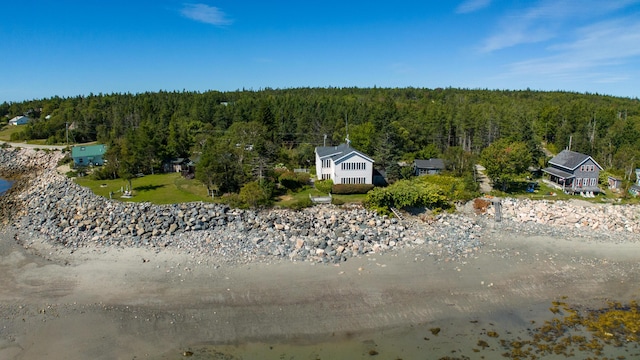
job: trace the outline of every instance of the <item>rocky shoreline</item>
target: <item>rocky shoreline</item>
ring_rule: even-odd
[[[352,257],[391,251],[402,248],[424,248],[424,254],[445,261],[462,261],[482,249],[484,234],[497,229],[519,233],[588,238],[607,241],[638,241],[640,207],[604,205],[576,206],[568,202],[537,201],[510,199],[503,199],[503,222],[493,223],[493,209],[478,215],[467,204],[458,214],[442,214],[421,222],[416,216],[402,221],[372,213],[358,206],[339,207],[326,205],[295,211],[278,209],[256,211],[232,209],[225,205],[208,203],[193,203],[166,205],[122,202],[97,196],[56,171],[54,167],[63,154],[25,149],[0,149],[0,172],[1,176],[26,174],[17,180],[17,186],[1,198],[4,222],[20,229],[22,246],[29,247],[36,241],[45,241],[72,253],[81,248],[128,247],[143,247],[157,250],[170,249],[201,255],[216,255],[226,263],[241,263],[279,259],[325,263],[340,263]]]

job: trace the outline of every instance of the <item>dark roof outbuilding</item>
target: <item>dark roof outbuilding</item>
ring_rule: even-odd
[[[445,169],[445,165],[443,160],[438,158],[434,158],[432,159],[424,160],[420,160],[418,159],[414,160],[414,164],[416,168],[425,169],[432,169],[441,170]]]

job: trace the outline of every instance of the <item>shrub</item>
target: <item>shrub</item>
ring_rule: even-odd
[[[377,188],[369,192],[365,202],[366,206],[379,212],[384,213],[391,207],[403,208],[406,207],[418,207],[439,208],[445,209],[450,207],[446,197],[441,189],[436,185],[418,181],[400,180],[390,186],[385,188]]]
[[[473,179],[472,175],[465,176],[464,178],[442,175],[430,175],[426,176],[420,176],[413,181],[436,185],[450,201],[461,201],[465,202],[477,197],[479,195],[478,190],[479,190],[478,185]]]
[[[290,171],[284,171],[279,177],[279,181],[281,185],[290,190],[294,190],[298,189],[302,187],[309,182],[309,174],[305,173],[297,173]]]
[[[58,161],[57,165],[59,166],[71,163],[73,160],[69,154],[66,155]]]
[[[326,194],[332,192],[333,182],[330,178],[326,180],[316,181],[315,184],[316,189],[322,193]]]
[[[113,179],[117,178],[117,174],[115,174],[111,171],[109,167],[103,166],[104,167],[99,167],[94,169],[94,170],[91,174],[91,178],[95,180],[104,180]]]
[[[279,179],[281,175],[287,172],[288,172],[287,168],[283,168],[277,167],[273,169],[273,174],[274,172],[275,177]]]
[[[228,204],[230,207],[235,208],[246,208],[246,206],[241,200],[239,194],[235,193],[224,193],[221,198],[223,203]]]
[[[335,184],[332,188],[332,194],[365,194],[372,190],[374,186],[370,184]]]
[[[314,205],[310,198],[306,197],[299,200],[290,205],[290,208],[293,209],[299,209],[311,207]]]
[[[272,181],[268,179],[263,179],[265,180],[260,181],[260,186],[263,192],[266,199],[268,199],[263,203],[265,204],[269,204],[275,192],[275,183]]]
[[[296,174],[295,172],[297,180],[304,185],[309,184],[310,182],[310,174],[305,172],[297,172]]]
[[[473,203],[473,205],[474,209],[477,214],[481,214],[486,212],[491,203],[487,200],[476,198]]]
[[[241,188],[239,195],[240,200],[244,203],[251,207],[256,207],[259,205],[268,203],[269,199],[269,194],[261,187],[259,182],[254,181],[246,184]]]

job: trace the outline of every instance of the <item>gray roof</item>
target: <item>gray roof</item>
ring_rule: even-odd
[[[445,168],[444,162],[443,160],[438,158],[433,158],[435,159],[422,160],[418,159],[414,160],[414,166],[421,169],[436,169],[441,170]]]
[[[568,150],[563,150],[557,155],[549,161],[549,165],[550,164],[562,167],[571,170],[575,170],[579,166],[589,159],[590,159],[597,165],[600,170],[603,168],[594,160],[590,156],[580,153]]]
[[[370,157],[356,150],[345,143],[336,146],[322,147],[316,147],[316,152],[321,159],[326,158],[332,158],[335,162],[344,157],[350,154],[355,153],[373,162],[375,162]]]
[[[566,172],[556,168],[550,167],[549,167],[542,169],[543,172],[562,178],[567,179],[575,177],[572,173]]]

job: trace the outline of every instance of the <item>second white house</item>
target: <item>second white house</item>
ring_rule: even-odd
[[[322,180],[331,179],[334,184],[373,184],[373,166],[374,160],[362,153],[352,148],[348,142],[337,146],[321,147],[316,147],[315,151],[316,159],[316,174],[318,180]]]

